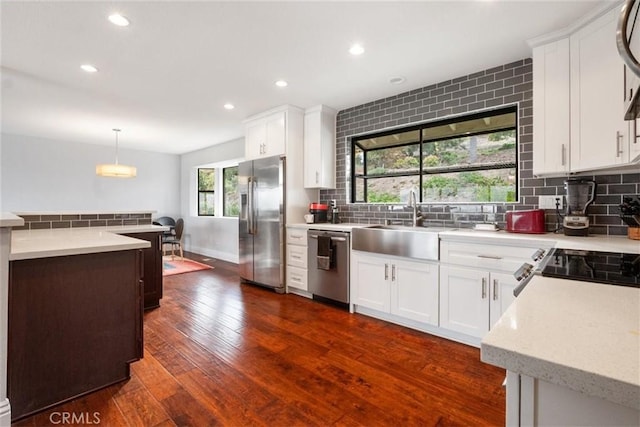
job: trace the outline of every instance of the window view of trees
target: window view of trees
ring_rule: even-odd
[[[419,194],[422,203],[513,202],[517,197],[517,141],[516,106],[484,113],[417,126],[410,129],[352,139],[353,164],[352,183],[352,201],[372,203],[405,203],[411,190]]]
[[[198,168],[198,216],[213,216],[215,213],[215,169],[211,168]]]
[[[237,189],[238,185],[237,177],[238,175],[238,166],[225,168],[223,170],[224,193],[223,206],[224,216],[238,217],[240,211],[239,204],[239,197]]]

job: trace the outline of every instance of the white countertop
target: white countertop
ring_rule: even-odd
[[[12,213],[4,212],[0,212],[0,227],[15,227],[24,225],[24,219]]]
[[[636,409],[640,409],[640,289],[636,288],[575,281],[536,276],[516,299],[481,342],[481,360],[514,372],[536,378]]]
[[[167,231],[168,227],[150,225],[143,225],[100,227],[51,229],[39,230],[18,230],[12,232],[11,252],[9,261],[18,260],[106,252],[145,248],[150,246],[149,242],[142,240],[120,235],[120,233],[137,233]]]
[[[569,249],[592,250],[610,252],[640,253],[640,241],[629,239],[625,236],[590,235],[585,237],[575,236],[566,236],[562,234],[550,233],[536,234],[511,233],[504,231],[483,231],[468,229],[457,229],[438,233],[441,239],[447,241],[477,242],[479,243],[534,246],[537,244],[545,244],[551,247]]]

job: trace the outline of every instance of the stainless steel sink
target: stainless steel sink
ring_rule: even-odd
[[[439,260],[439,241],[438,232],[445,230],[442,228],[435,228],[415,227],[392,225],[373,225],[368,227],[356,228],[352,229],[352,249],[369,252],[427,260]]]

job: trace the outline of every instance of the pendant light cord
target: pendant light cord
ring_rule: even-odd
[[[118,135],[121,130],[122,129],[116,129],[114,128],[113,130],[116,134],[116,149],[115,164],[117,165],[119,164],[118,159]]]

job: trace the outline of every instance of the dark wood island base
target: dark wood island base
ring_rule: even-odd
[[[143,311],[142,252],[137,249],[111,252],[10,261],[9,273],[8,396],[11,403],[11,417],[14,421],[47,408],[129,378],[129,364],[143,357],[142,315]]]

